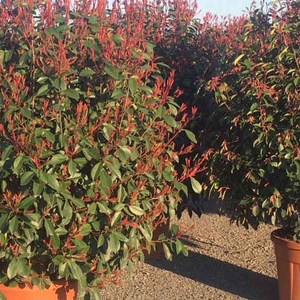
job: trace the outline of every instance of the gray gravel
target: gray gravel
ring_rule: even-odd
[[[208,213],[200,218],[194,217],[190,219],[186,214],[179,222],[193,228],[189,233],[189,237],[183,238],[189,246],[189,257],[177,256],[170,262],[165,260],[151,261],[139,266],[137,272],[133,278],[125,274],[122,286],[110,286],[104,290],[104,300],[152,300],[157,298],[161,300],[210,299],[215,300],[230,299],[278,300],[278,293],[276,275],[276,264],[272,244],[270,240],[270,233],[275,228],[267,225],[262,226],[256,231],[251,229],[247,230],[234,224],[230,226],[228,217]]]

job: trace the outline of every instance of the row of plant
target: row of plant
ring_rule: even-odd
[[[116,0],[109,9],[105,1],[76,1],[8,0],[0,6],[0,245],[1,282],[12,287],[21,283],[46,288],[59,279],[79,281],[79,297],[99,299],[99,291],[106,283],[117,282],[121,268],[133,269],[135,262],[144,260],[144,253],[161,244],[169,260],[173,252],[186,254],[186,249],[179,239],[181,232],[175,224],[171,233],[156,239],[155,230],[176,214],[180,217],[185,208],[201,216],[203,200],[217,194],[224,204],[224,208],[240,225],[257,227],[263,221],[292,228],[295,239],[299,241],[299,195],[300,176],[299,115],[300,56],[299,41],[300,8],[299,1],[287,0],[266,10],[256,9],[244,17],[219,20],[210,13],[200,20],[195,19],[196,5],[185,0],[165,1],[127,1],[122,5]]]

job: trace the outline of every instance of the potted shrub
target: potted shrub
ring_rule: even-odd
[[[210,89],[214,90],[219,107],[219,113],[225,117],[220,119],[222,140],[210,163],[210,173],[213,185],[225,202],[226,210],[232,215],[232,219],[246,227],[250,225],[256,228],[261,223],[271,223],[282,228],[272,233],[277,258],[280,296],[281,300],[294,299],[300,299],[300,275],[299,271],[300,257],[300,208],[299,204],[300,178],[300,104],[300,73],[299,60],[300,54],[299,43],[300,5],[298,1],[286,1],[279,7],[275,7],[264,14],[260,9],[253,12],[250,19],[246,25],[247,31],[242,44],[243,48],[237,56],[232,70],[219,76],[217,80],[210,82]]]
[[[186,188],[183,182],[195,176],[200,169],[200,162],[193,165],[187,163],[180,173],[175,171],[179,156],[186,151],[175,149],[174,139],[181,134],[194,135],[184,129],[193,115],[187,115],[185,106],[179,107],[171,95],[174,73],[165,81],[160,75],[157,60],[153,53],[153,45],[144,40],[142,34],[136,34],[136,25],[139,19],[129,14],[123,16],[125,21],[117,26],[114,18],[118,10],[108,13],[100,0],[93,6],[83,1],[54,3],[50,1],[6,1],[6,5],[0,5],[0,196],[0,292],[10,300],[20,298],[25,299],[56,299],[62,295],[67,299],[84,298],[99,299],[100,288],[106,283],[117,281],[121,269],[126,268],[132,270],[136,261],[143,260],[143,249],[153,246],[153,230],[169,216],[173,216],[177,204]],[[178,227],[173,225],[173,235],[160,241],[167,257],[171,258],[171,251],[178,253],[187,251],[178,239]]]

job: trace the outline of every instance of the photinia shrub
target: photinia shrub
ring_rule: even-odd
[[[219,114],[224,117],[217,120],[220,124],[222,141],[219,145],[209,164],[212,183],[213,188],[219,191],[221,198],[225,198],[226,205],[234,220],[243,225],[256,227],[263,222],[270,222],[274,225],[294,229],[294,239],[300,242],[300,209],[299,205],[300,175],[300,58],[299,37],[300,25],[300,5],[298,1],[286,1],[264,13],[259,9],[254,11],[246,25],[246,31],[241,51],[237,55],[231,70],[222,74],[210,82],[210,90],[215,91]]]
[[[189,153],[186,157],[192,161],[199,158],[206,160],[210,158],[215,148],[218,147],[223,137],[221,133],[224,128],[222,123],[218,121],[223,119],[223,113],[218,109],[218,105],[214,98],[214,91],[206,88],[209,81],[216,77],[214,82],[218,82],[218,76],[229,70],[238,53],[240,53],[243,43],[243,36],[246,31],[245,25],[247,18],[244,16],[237,18],[225,18],[220,20],[215,16],[211,14],[207,14],[204,18],[188,20],[180,26],[180,31],[170,30],[164,41],[155,48],[156,53],[161,56],[165,63],[171,66],[176,70],[175,75],[175,86],[181,89],[183,92],[179,99],[183,103],[187,105],[189,110],[196,106],[198,110],[197,115],[189,125],[189,130],[193,132],[197,141],[197,145],[192,153]],[[189,186],[188,195],[179,205],[177,209],[177,214],[180,218],[184,210],[188,210],[191,216],[193,211],[200,217],[204,210],[204,205],[205,195],[210,186],[208,176],[205,172],[200,172],[196,179],[202,184],[197,184],[189,180],[185,183]],[[187,137],[182,136],[175,141],[178,147],[187,142]],[[172,40],[169,35],[177,38]]]
[[[31,1],[8,1],[0,6],[0,232],[0,282],[8,286],[24,283],[45,288],[58,279],[78,280],[79,296],[89,295],[92,299],[98,299],[98,290],[107,282],[114,281],[122,268],[132,269],[135,261],[143,260],[143,250],[152,248],[157,241],[153,241],[153,230],[173,215],[178,202],[187,189],[183,183],[202,171],[203,160],[192,163],[188,159],[179,172],[175,169],[181,155],[185,155],[193,151],[193,143],[177,149],[174,142],[177,137],[184,134],[194,140],[193,134],[185,129],[196,113],[195,109],[188,113],[185,105],[179,106],[176,101],[179,91],[173,91],[174,73],[164,80],[160,74],[159,63],[153,52],[154,45],[148,42],[145,35],[136,33],[140,19],[127,6],[125,11],[115,5],[114,10],[108,11],[103,1]],[[171,259],[171,251],[187,253],[179,238],[180,233],[177,226],[172,227],[173,236],[161,238],[166,256]]]

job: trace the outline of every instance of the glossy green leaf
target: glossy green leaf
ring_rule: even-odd
[[[21,178],[21,182],[20,182],[22,186],[27,185],[29,182],[30,184],[30,182],[34,176],[34,173],[31,171],[27,171],[29,172],[24,173]]]
[[[80,95],[79,92],[74,89],[68,89],[64,91],[64,94],[68,97],[72,99],[79,100]]]
[[[165,256],[167,260],[172,260],[172,255],[169,248],[166,243],[163,243],[163,249]]]
[[[110,65],[108,65],[104,67],[104,71],[111,77],[116,80],[120,79],[119,78],[119,73],[118,69]]]
[[[102,168],[102,164],[101,163],[97,163],[92,169],[91,172],[91,176],[93,180],[98,179],[99,175],[100,177],[100,172]]]
[[[80,77],[89,77],[95,74],[95,71],[88,67],[87,67],[83,69],[79,74]]]
[[[135,215],[140,216],[144,215],[144,213],[145,213],[143,209],[137,206],[129,206],[129,210]]]
[[[191,141],[196,144],[197,142],[197,141],[196,137],[194,133],[188,130],[185,130],[186,135],[187,135],[190,140]]]
[[[18,156],[15,160],[13,165],[14,169],[17,173],[19,173],[22,167],[24,162],[25,162],[25,157],[23,156]]]
[[[7,269],[7,277],[10,279],[14,278],[17,274],[18,270],[18,262],[17,258],[13,258],[10,262]]]
[[[37,96],[41,96],[44,95],[49,92],[50,89],[48,84],[44,85],[42,85],[37,92]]]
[[[120,232],[116,231],[112,231],[112,235],[114,235],[119,241],[126,242],[128,241],[128,239],[125,235]]]
[[[191,178],[191,184],[193,189],[195,193],[199,194],[201,193],[203,189],[201,184],[194,178]]]
[[[164,115],[163,118],[166,123],[170,126],[174,128],[178,127],[177,126],[177,122],[176,121],[172,116],[168,115]]]

